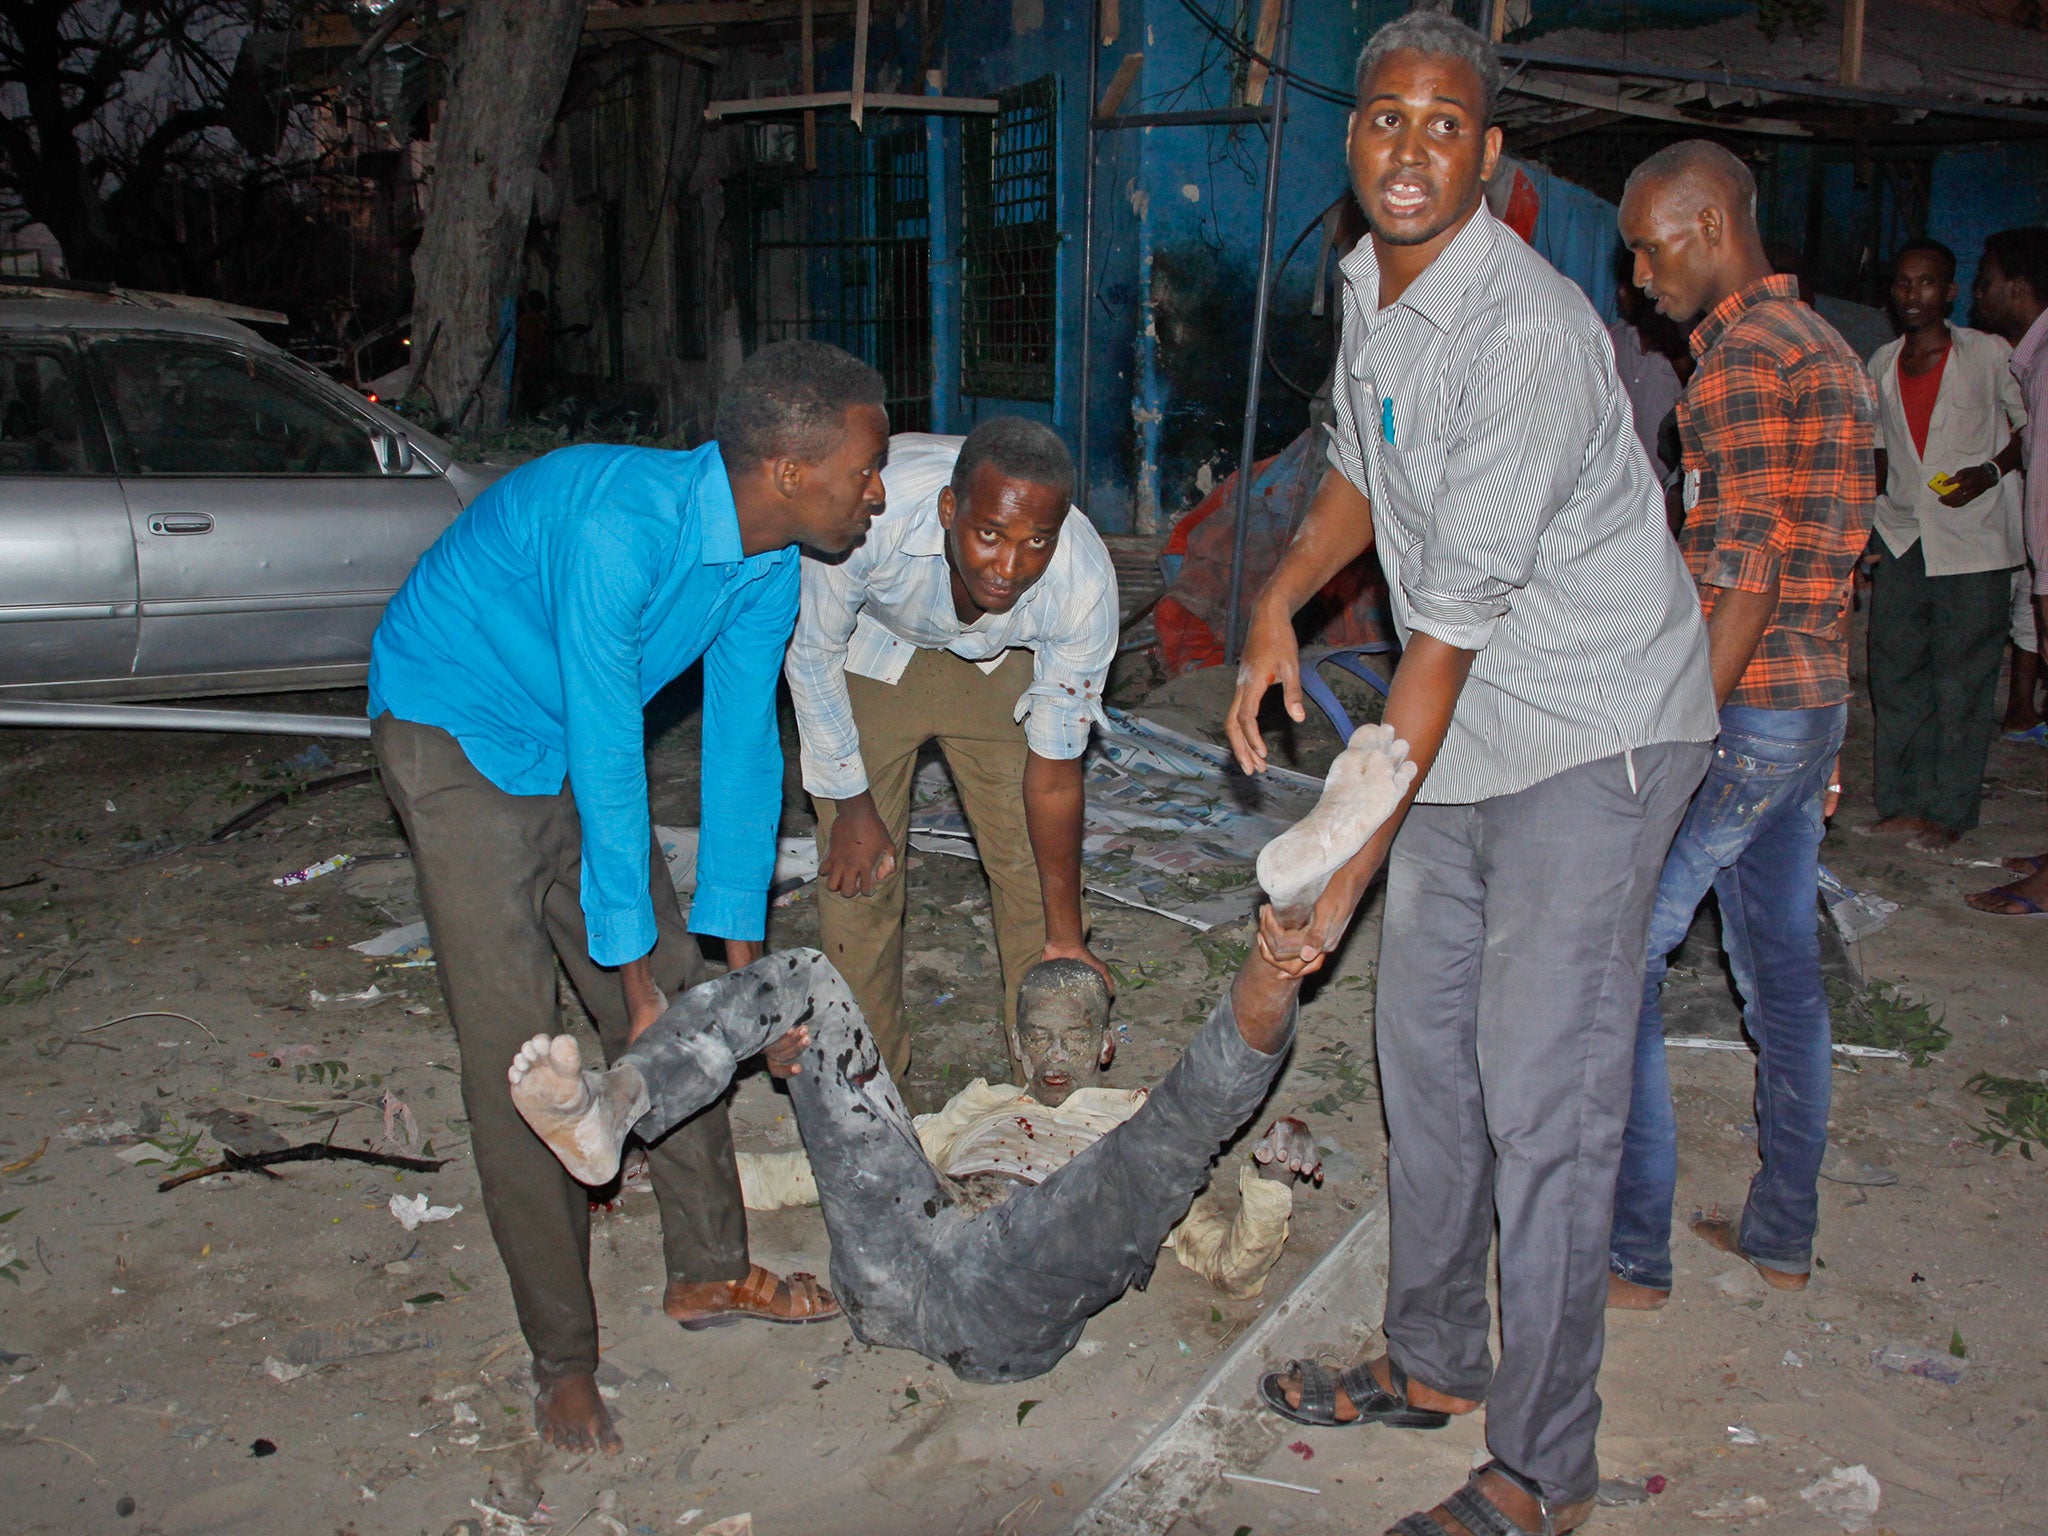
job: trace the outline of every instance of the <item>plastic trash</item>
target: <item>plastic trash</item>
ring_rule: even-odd
[[[1819,890],[1831,917],[1845,943],[1855,943],[1886,926],[1900,908],[1898,903],[1871,894],[1855,892],[1847,887],[1825,866],[1819,868]]]
[[[425,1193],[409,1197],[392,1195],[388,1203],[389,1211],[407,1232],[414,1231],[420,1224],[449,1220],[465,1208],[460,1204],[451,1207],[431,1206]]]
[[[345,853],[334,856],[285,875],[273,878],[272,885],[282,888],[294,887],[335,872],[347,867],[355,862],[355,855]]]
[[[1916,1376],[1929,1380],[1949,1384],[1959,1383],[1965,1370],[1965,1361],[1944,1351],[1934,1351],[1903,1343],[1891,1342],[1871,1354],[1872,1363],[1885,1371]]]
[[[420,921],[388,929],[372,938],[350,945],[352,951],[373,958],[383,958],[407,955],[428,945],[429,940],[426,922]]]
[[[1876,1478],[1861,1464],[1836,1469],[1801,1490],[1800,1497],[1816,1514],[1836,1521],[1845,1532],[1857,1533],[1868,1529],[1875,1517],[1881,1501],[1881,1488]]]

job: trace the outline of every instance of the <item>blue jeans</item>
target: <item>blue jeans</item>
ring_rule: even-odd
[[[1646,1287],[1671,1286],[1670,1228],[1677,1173],[1676,1126],[1670,1091],[1660,1001],[1668,954],[1682,942],[1709,887],[1718,895],[1725,948],[1744,1007],[1744,1023],[1759,1053],[1755,1097],[1761,1166],[1751,1182],[1739,1232],[1743,1252],[1773,1268],[1801,1274],[1810,1268],[1831,1086],[1831,1020],[1820,970],[1816,891],[1826,785],[1843,738],[1847,705],[1805,710],[1723,707],[1714,754],[1664,864],[1651,924],[1630,1111],[1616,1191],[1609,1264],[1615,1273]]]

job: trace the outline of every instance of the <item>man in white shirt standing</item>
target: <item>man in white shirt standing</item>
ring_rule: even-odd
[[[1879,401],[1877,551],[1869,629],[1869,668],[1874,717],[1875,831],[1904,833],[1916,849],[1938,852],[1977,824],[1984,766],[1997,719],[1997,686],[2010,619],[2012,569],[2025,563],[2020,496],[2020,427],[2027,418],[2006,340],[1947,321],[1958,292],[1954,252],[1935,240],[1915,240],[1894,257],[1890,299],[1904,334],[1872,355],[1867,367]]]
[[[1015,994],[1025,971],[1041,959],[1072,958],[1109,973],[1087,946],[1080,873],[1084,753],[1117,641],[1118,607],[1114,569],[1101,537],[1070,501],[1074,475],[1068,451],[1050,428],[1022,417],[985,421],[967,437],[897,434],[883,475],[887,506],[862,544],[841,562],[804,561],[800,615],[785,668],[800,729],[802,776],[819,814],[821,947],[851,987],[893,1076],[901,1082],[912,1044],[902,1017],[903,875],[912,780],[920,747],[935,739],[944,752],[991,885],[992,913],[1003,978],[1005,1032],[1016,1071]]]

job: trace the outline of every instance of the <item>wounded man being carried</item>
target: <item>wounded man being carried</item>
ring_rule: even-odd
[[[1076,1344],[1088,1319],[1151,1274],[1161,1244],[1207,1181],[1213,1160],[1263,1103],[1292,1043],[1298,981],[1254,951],[1182,1057],[1134,1114],[1036,1181],[995,1171],[957,1180],[932,1165],[847,985],[818,951],[785,951],[689,991],[602,1073],[584,1069],[573,1038],[538,1036],[521,1049],[509,1072],[519,1111],[579,1180],[598,1185],[613,1176],[628,1132],[652,1140],[697,1112],[725,1090],[739,1061],[765,1050],[771,1071],[786,1078],[830,1236],[832,1287],[863,1341],[912,1349],[977,1382],[1017,1381],[1046,1372]],[[1259,871],[1283,924],[1301,925],[1322,886],[1397,807],[1415,773],[1390,729],[1367,726],[1333,767],[1322,804],[1262,854]],[[1314,1167],[1306,1137],[1277,1138],[1278,1160],[1299,1172]],[[1050,1074],[1034,1062],[1034,1089]]]

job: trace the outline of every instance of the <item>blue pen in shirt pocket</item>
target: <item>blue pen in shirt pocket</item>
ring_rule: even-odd
[[[1381,412],[1381,425],[1383,441],[1389,446],[1396,445],[1396,434],[1394,410],[1394,404],[1391,398],[1383,398]]]

